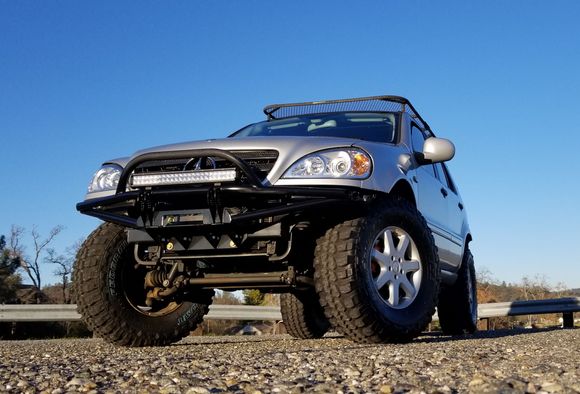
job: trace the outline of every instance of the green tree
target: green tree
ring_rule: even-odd
[[[12,302],[16,296],[16,291],[21,281],[20,276],[16,272],[20,265],[20,261],[18,257],[13,255],[6,247],[6,241],[3,235],[0,238],[0,303]]]

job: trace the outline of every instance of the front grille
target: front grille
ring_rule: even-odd
[[[151,173],[160,173],[190,171],[196,169],[215,169],[237,168],[234,164],[223,158],[211,157],[201,158],[203,162],[199,163],[199,157],[186,159],[164,160],[146,162],[140,165],[135,169],[134,174]],[[275,164],[278,157],[278,152],[274,150],[261,150],[259,151],[229,151],[234,155],[243,160],[253,169],[260,180],[264,180]],[[245,181],[243,175],[241,181]]]

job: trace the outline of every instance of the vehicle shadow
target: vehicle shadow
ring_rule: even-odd
[[[318,351],[332,346],[335,341],[344,344],[345,337],[336,333],[330,333],[322,339],[302,340],[293,338],[288,335],[239,336],[221,337],[190,337],[170,346],[206,346],[230,344],[244,344],[270,342],[290,341],[305,342],[310,341],[313,345],[324,340],[327,345],[322,348],[299,350],[302,351]],[[472,340],[482,340],[525,335],[546,332],[559,331],[563,328],[555,327],[548,328],[518,329],[505,329],[478,331],[475,333],[455,336],[445,335],[441,332],[425,332],[419,337],[409,342],[410,344],[417,343],[433,343],[450,342]],[[346,347],[349,349],[359,349],[371,347],[383,346],[402,345],[398,343],[372,344],[358,344],[351,341],[351,346]]]

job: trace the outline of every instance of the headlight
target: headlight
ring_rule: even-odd
[[[116,165],[104,165],[94,174],[93,178],[88,187],[88,192],[91,193],[112,190],[116,189],[117,187],[122,170],[122,168]]]
[[[370,157],[367,153],[359,149],[349,148],[347,149],[338,149],[318,152],[304,157],[291,166],[285,173],[283,178],[338,178],[361,179],[367,178],[370,175],[372,166]]]

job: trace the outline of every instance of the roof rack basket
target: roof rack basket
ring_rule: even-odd
[[[280,104],[274,104],[266,106],[263,110],[269,120],[279,119],[310,114],[340,112],[346,112],[350,111],[357,112],[406,112],[413,118],[425,129],[431,131],[429,126],[418,113],[408,99],[398,96],[371,96],[367,97],[344,99],[319,101],[298,103]]]

